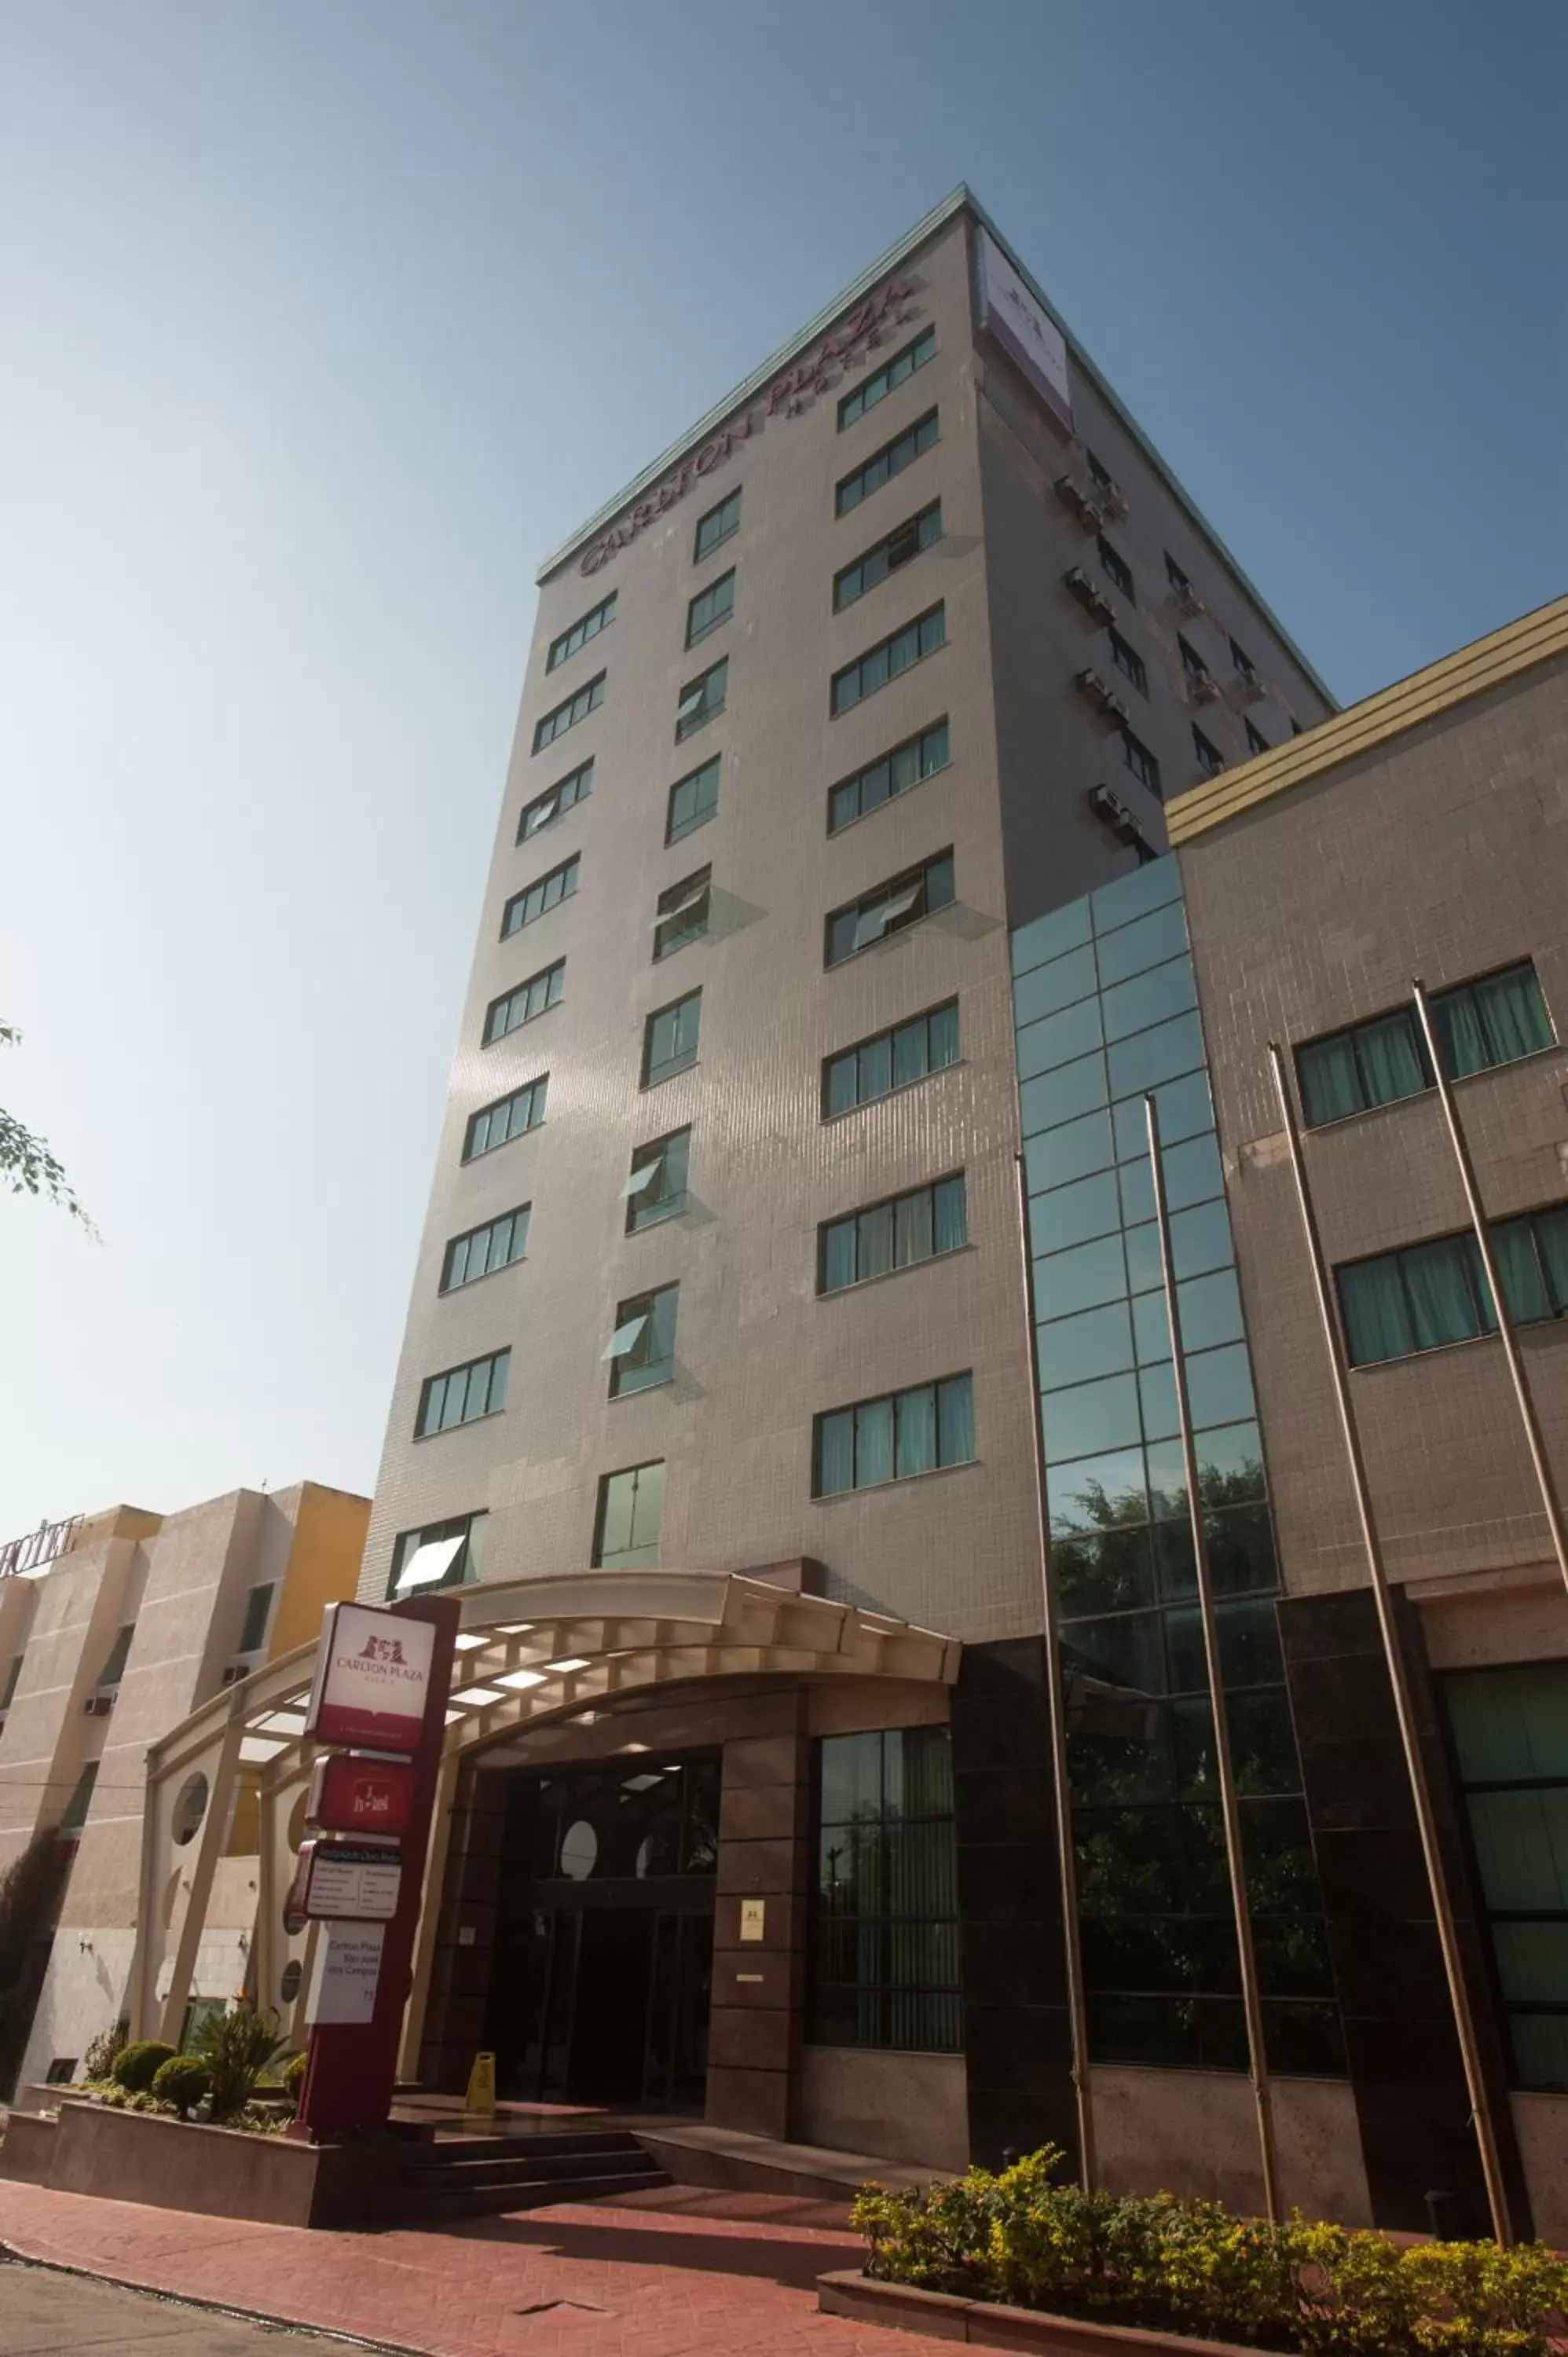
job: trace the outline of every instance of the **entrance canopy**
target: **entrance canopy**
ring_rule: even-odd
[[[959,1673],[960,1643],[939,1633],[737,1573],[651,1569],[471,1586],[457,1590],[462,1615],[445,1743],[445,1780],[425,1888],[438,1889],[456,1767],[467,1753],[502,1736],[660,1684],[760,1674],[892,1677],[951,1684]],[[310,1932],[286,1939],[281,1916],[298,1835],[294,1824],[319,1747],[304,1738],[305,1707],[315,1673],[317,1646],[310,1642],[221,1691],[149,1750],[135,1953],[129,2000],[134,2036],[161,2035],[177,2043],[217,1866],[239,1808],[254,1807],[260,1874],[252,1972],[258,2006],[276,2005],[302,2033]],[[415,2010],[424,1975],[416,1969]]]

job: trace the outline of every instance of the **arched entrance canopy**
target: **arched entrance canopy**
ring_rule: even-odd
[[[959,1641],[910,1624],[736,1573],[648,1569],[476,1585],[460,1590],[461,1621],[445,1745],[444,1781],[426,1877],[426,1894],[440,1889],[456,1771],[465,1754],[502,1736],[662,1683],[760,1674],[889,1677],[951,1684],[959,1674]],[[306,1788],[319,1747],[304,1738],[305,1706],[315,1674],[317,1647],[312,1641],[219,1693],[149,1750],[135,1953],[129,1996],[134,2037],[157,2034],[178,2041],[216,1868],[240,1802],[257,1806],[259,1870],[254,1975],[258,2004],[281,2007],[285,1965],[301,1964],[292,2024],[301,2033],[311,1933],[286,1939],[281,1911],[294,1857],[289,1820]],[[435,1910],[425,1905],[410,2021],[422,2011]],[[184,1900],[172,1957],[169,1932]]]

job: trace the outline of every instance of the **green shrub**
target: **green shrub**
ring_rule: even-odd
[[[155,2040],[143,2040],[124,2046],[113,2060],[111,2075],[114,2083],[130,2093],[146,2092],[161,2065],[175,2056],[176,2050],[166,2042]]]
[[[263,2072],[273,2065],[287,2042],[279,2033],[276,2014],[258,2015],[246,2005],[222,2014],[207,2016],[198,2027],[192,2043],[192,2053],[208,2070],[210,2082],[210,2107],[213,2119],[225,2119],[243,2110]]]
[[[1568,2266],[1540,2244],[1504,2251],[1488,2243],[1395,2245],[1380,2234],[1307,2221],[1297,2212],[1281,2227],[1233,2216],[1213,2203],[1161,2196],[1115,2196],[1052,2182],[1063,2156],[1048,2147],[996,2175],[978,2169],[922,2192],[865,2188],[854,2207],[854,2222],[871,2243],[866,2272],[876,2278],[1103,2321],[1320,2357],[1547,2357],[1546,2326],[1568,2303]]]
[[[128,2024],[122,2020],[102,2031],[89,2042],[82,2061],[81,2076],[87,2083],[101,2083],[111,2078],[113,2063],[127,2042]]]
[[[297,2106],[302,2090],[308,2057],[307,2052],[303,2050],[289,2055],[281,2069],[279,2075],[281,2084]]]
[[[209,2074],[205,2065],[193,2056],[176,2054],[160,2065],[151,2083],[151,2094],[160,2103],[172,2105],[183,2119],[209,2093],[210,2083]]]

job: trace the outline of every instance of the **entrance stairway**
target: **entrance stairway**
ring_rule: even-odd
[[[557,2133],[439,2136],[410,2147],[395,2207],[406,2222],[432,2223],[662,2187],[673,2181],[633,2135],[621,2128],[585,2128]]]

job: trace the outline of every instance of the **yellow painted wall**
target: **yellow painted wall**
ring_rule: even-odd
[[[274,1617],[268,1658],[274,1659],[319,1635],[325,1605],[354,1596],[371,1512],[370,1499],[307,1482],[300,1484],[300,1503],[281,1594]]]

